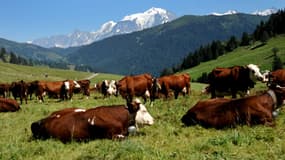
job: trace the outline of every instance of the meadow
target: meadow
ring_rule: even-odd
[[[145,104],[149,112],[154,118],[155,122],[154,125],[141,128],[135,135],[131,135],[126,139],[122,141],[117,141],[105,139],[101,140],[94,140],[82,143],[74,142],[64,144],[60,141],[55,139],[41,140],[36,140],[32,138],[32,134],[30,128],[31,123],[47,116],[52,112],[63,108],[72,107],[90,108],[102,105],[125,104],[125,100],[120,97],[112,97],[103,99],[102,95],[98,93],[92,92],[88,100],[80,94],[75,95],[72,101],[64,101],[60,102],[55,99],[45,99],[45,103],[40,103],[34,98],[26,104],[21,105],[22,109],[20,111],[12,113],[0,113],[0,159],[8,160],[106,160],[122,159],[124,160],[171,160],[175,159],[179,160],[184,159],[194,160],[213,159],[245,159],[249,160],[254,159],[266,160],[285,159],[285,112],[282,108],[279,116],[275,119],[276,125],[274,128],[261,125],[253,126],[239,126],[236,128],[231,128],[219,130],[213,129],[206,129],[200,126],[184,127],[180,120],[187,110],[193,106],[197,101],[211,97],[200,93],[205,84],[195,83],[191,83],[191,94],[185,97],[179,96],[179,99],[157,99],[151,107],[149,101]],[[213,67],[218,66],[243,65],[251,63],[258,64],[262,70],[271,69],[272,56],[272,48],[277,47],[279,50],[278,54],[284,62],[285,58],[284,53],[285,49],[284,44],[285,36],[281,35],[268,41],[266,45],[253,50],[249,47],[243,47],[239,48],[233,52],[212,61],[202,63],[198,66],[185,71],[190,74],[194,80],[204,72],[209,72]],[[27,81],[38,80],[59,80],[72,79],[77,80],[84,79],[89,77],[92,85],[105,79],[114,79],[118,80],[124,76],[110,74],[81,72],[53,69],[45,67],[35,67],[21,66],[10,64],[0,62],[0,83],[8,83],[21,80]],[[250,90],[252,95],[267,89],[266,85],[258,82],[254,89]]]
[[[74,96],[73,101],[65,101],[59,102],[55,99],[46,99],[45,103],[40,103],[34,98],[26,104],[23,104],[20,111],[12,113],[0,113],[0,159],[7,160],[74,160],[128,159],[132,160],[137,159],[144,160],[159,159],[163,160],[172,159],[230,159],[285,159],[285,115],[283,110],[276,120],[276,127],[273,128],[260,125],[251,127],[245,126],[220,130],[212,129],[206,129],[200,126],[184,127],[180,120],[187,110],[195,104],[198,100],[209,98],[209,95],[202,95],[201,91],[205,84],[191,83],[191,95],[185,97],[181,96],[177,99],[157,99],[151,107],[148,101],[146,104],[148,110],[155,120],[154,125],[141,128],[135,135],[131,135],[126,139],[122,141],[117,141],[105,139],[101,140],[94,140],[82,143],[74,142],[64,144],[60,141],[55,139],[41,140],[36,140],[32,138],[32,134],[30,128],[31,123],[45,117],[54,111],[68,107],[73,107],[90,108],[102,105],[123,104],[126,102],[120,97],[112,97],[103,99],[102,94],[92,92],[90,99],[87,99],[80,94]],[[74,78],[81,79],[92,76],[93,73],[57,70],[45,68],[38,68],[31,72],[32,68],[0,63],[0,66],[10,68],[10,75],[18,75],[14,72],[26,72],[27,78],[23,80],[29,81],[31,77],[27,75],[32,73],[33,80],[48,78],[58,80],[69,78]],[[123,76],[104,74],[100,73],[91,79],[92,85],[97,82],[103,79],[119,79]],[[259,83],[251,93],[254,94],[260,90],[266,90],[266,85]],[[10,76],[5,81],[13,81],[18,79],[18,76]],[[48,77],[43,76],[43,73],[48,74]]]

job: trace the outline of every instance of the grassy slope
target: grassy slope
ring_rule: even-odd
[[[214,130],[216,129],[206,129],[199,126],[187,127],[183,127],[180,121],[181,116],[192,106],[199,100],[208,98],[209,96],[200,94],[201,88],[205,85],[194,83],[192,85],[192,92],[190,97],[180,97],[176,100],[156,100],[153,107],[146,104],[149,111],[155,119],[155,124],[141,129],[138,135],[131,136],[126,140],[122,141],[100,140],[96,140],[85,143],[78,143],[74,142],[67,144],[62,144],[60,141],[51,139],[47,140],[32,140],[30,128],[31,123],[44,117],[56,110],[68,107],[77,107],[88,108],[100,105],[124,104],[124,100],[120,97],[114,97],[103,99],[98,93],[92,93],[91,98],[87,100],[80,95],[75,95],[74,101],[57,102],[57,100],[47,99],[45,103],[38,103],[35,99],[23,105],[21,111],[13,113],[0,113],[0,159],[11,159],[44,160],[49,159],[60,160],[71,159],[78,160],[101,159],[144,159],[148,160],[153,159],[234,159],[285,159],[285,115],[283,110],[280,115],[276,120],[276,127],[272,128],[259,125],[254,127],[240,126],[234,129]],[[40,68],[32,68],[0,63],[0,69],[1,81],[11,81],[22,78],[29,80],[39,79],[43,78],[43,73],[48,73],[51,80],[74,78],[82,79],[91,75],[91,73],[78,72]],[[207,71],[211,70],[216,65],[212,62],[208,62],[212,65],[205,63],[198,67],[189,70],[190,74]],[[100,74],[92,79],[94,83],[103,79],[118,79],[122,76],[104,74]],[[278,42],[284,42],[284,37],[280,37],[275,40],[269,42],[278,45],[279,50],[284,53],[284,44],[278,44]],[[221,57],[218,65],[229,65],[234,64],[229,62]],[[2,72],[3,68],[10,71],[7,73]],[[264,49],[264,53],[271,50],[271,46],[268,50]],[[241,57],[240,56],[234,55],[232,59]],[[255,49],[251,54],[257,54]],[[34,77],[28,77],[32,72]],[[263,47],[258,49],[263,51]],[[245,60],[241,60],[246,64]]]
[[[251,63],[259,65],[262,71],[267,70],[271,70],[272,61],[273,59],[272,54],[273,56],[272,48],[278,48],[279,50],[278,55],[284,63],[285,61],[285,35],[283,35],[272,39],[268,41],[266,45],[255,49],[251,51],[251,48],[259,44],[257,43],[251,46],[241,47],[228,54],[224,56],[219,57],[218,59],[207,62],[202,63],[198,66],[187,70],[184,72],[188,72],[195,79],[200,76],[204,72],[209,72],[215,67],[224,67],[236,65],[246,65]]]

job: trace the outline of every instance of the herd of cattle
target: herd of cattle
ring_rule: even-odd
[[[70,100],[74,93],[81,93],[88,97],[93,89],[100,91],[103,94],[104,98],[111,95],[121,95],[126,101],[126,105],[101,106],[89,109],[71,108],[66,108],[52,113],[47,117],[31,124],[31,128],[34,138],[46,139],[51,137],[59,139],[63,142],[67,142],[71,140],[83,141],[91,139],[102,138],[119,139],[124,138],[130,133],[134,132],[144,125],[152,125],[154,121],[153,117],[149,114],[145,106],[136,97],[142,97],[145,103],[149,99],[151,102],[160,97],[168,98],[173,95],[176,100],[179,94],[190,95],[190,83],[191,79],[189,74],[170,75],[157,78],[152,77],[150,74],[140,74],[142,75],[126,76],[119,81],[111,80],[112,81],[105,80],[91,88],[89,80],[82,80],[78,81],[70,80],[50,82],[46,81],[35,81],[27,83],[23,81],[15,82],[11,84],[0,84],[0,101],[0,112],[15,111],[19,110],[20,106],[16,100],[19,96],[21,104],[34,94],[40,102],[44,102],[44,96],[47,96],[64,100]],[[219,129],[243,124],[250,125],[261,124],[271,126],[275,125],[274,120],[285,99],[285,79],[285,70],[282,69],[262,74],[256,65],[251,64],[246,66],[235,66],[227,68],[217,68],[213,69],[208,78],[210,84],[202,91],[211,94],[211,99],[199,101],[182,116],[181,121],[187,126],[198,124],[206,128],[211,127]],[[268,89],[261,94],[249,96],[249,90],[254,87],[256,81],[261,81],[267,83]],[[231,95],[232,99],[226,98],[222,98],[226,95]],[[8,98],[11,91],[14,99]],[[241,98],[236,98],[238,93]]]

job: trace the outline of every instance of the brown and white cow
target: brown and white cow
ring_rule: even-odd
[[[104,97],[105,98],[109,96],[113,95],[117,96],[118,95],[117,86],[117,82],[114,80],[103,80],[100,86],[100,90]]]
[[[153,119],[149,119],[149,115],[143,114],[137,118],[138,114],[141,113],[137,111],[141,108],[145,106],[137,101],[123,105],[101,106],[95,108],[87,109],[72,108],[68,108],[58,111],[54,112],[49,116],[39,121],[35,122],[31,124],[31,128],[34,138],[39,138],[43,139],[52,138],[60,139],[64,143],[72,140],[81,141],[85,141],[95,139],[107,138],[110,139],[125,138],[128,134],[128,127],[134,125],[137,123],[152,125],[153,123]]]
[[[66,80],[64,81],[39,81],[38,84],[37,95],[41,101],[43,101],[43,97],[45,93],[49,95],[51,97],[59,98],[62,100],[64,100],[71,99],[73,95],[73,90],[76,88],[80,88],[80,86],[76,81],[70,80]]]
[[[1,98],[0,96],[0,112],[14,112],[19,110],[20,109],[21,109],[19,104],[16,100],[7,98]]]
[[[126,76],[117,82],[117,89],[120,94],[127,102],[131,102],[135,96],[138,97],[142,97],[144,100],[145,103],[148,97],[150,97],[150,92],[152,88],[153,84],[153,79],[151,75],[149,74],[139,74],[141,75],[130,76]]]
[[[277,69],[277,70],[265,73],[264,75],[265,79],[264,81],[268,83],[270,85],[276,85],[285,86],[285,69]]]
[[[285,89],[278,87],[273,87],[261,95],[251,96],[239,99],[232,99],[218,98],[200,101],[190,109],[188,111],[182,118],[181,121],[187,126],[194,125],[198,124],[206,128],[212,127],[219,129],[227,127],[235,127],[239,125],[245,124],[249,126],[253,125],[260,124],[271,126],[275,126],[273,112],[282,105],[285,98]]]
[[[75,93],[81,93],[85,96],[87,96],[87,100],[90,96],[90,82],[91,84],[90,80],[86,79],[82,79],[84,80],[79,80],[75,81],[80,85],[79,89],[78,87],[75,87],[74,92]]]
[[[161,77],[154,80],[154,86],[157,86],[152,88],[152,95],[156,97],[157,94],[161,93],[167,98],[168,98],[171,91],[173,91],[175,99],[177,99],[180,92],[181,93],[185,96],[185,95],[189,95],[190,91],[190,83],[191,79],[189,74],[185,73],[184,74],[174,75],[170,75]]]
[[[264,80],[264,76],[260,73],[259,67],[253,64],[250,64],[246,66],[235,66],[227,68],[223,68],[219,67],[212,70],[212,71],[209,75],[209,88],[211,95],[212,98],[218,97],[216,96],[219,95],[219,97],[223,97],[224,93],[230,93],[232,96],[232,98],[236,98],[237,93],[239,92],[239,93],[243,98],[243,96],[248,94],[249,89],[253,88],[257,80],[263,81]]]

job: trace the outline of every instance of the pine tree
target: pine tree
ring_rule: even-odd
[[[273,55],[272,70],[275,71],[273,70],[282,69],[283,68],[283,64],[280,58],[277,54],[277,52],[280,50],[278,48],[274,48],[272,49]]]

